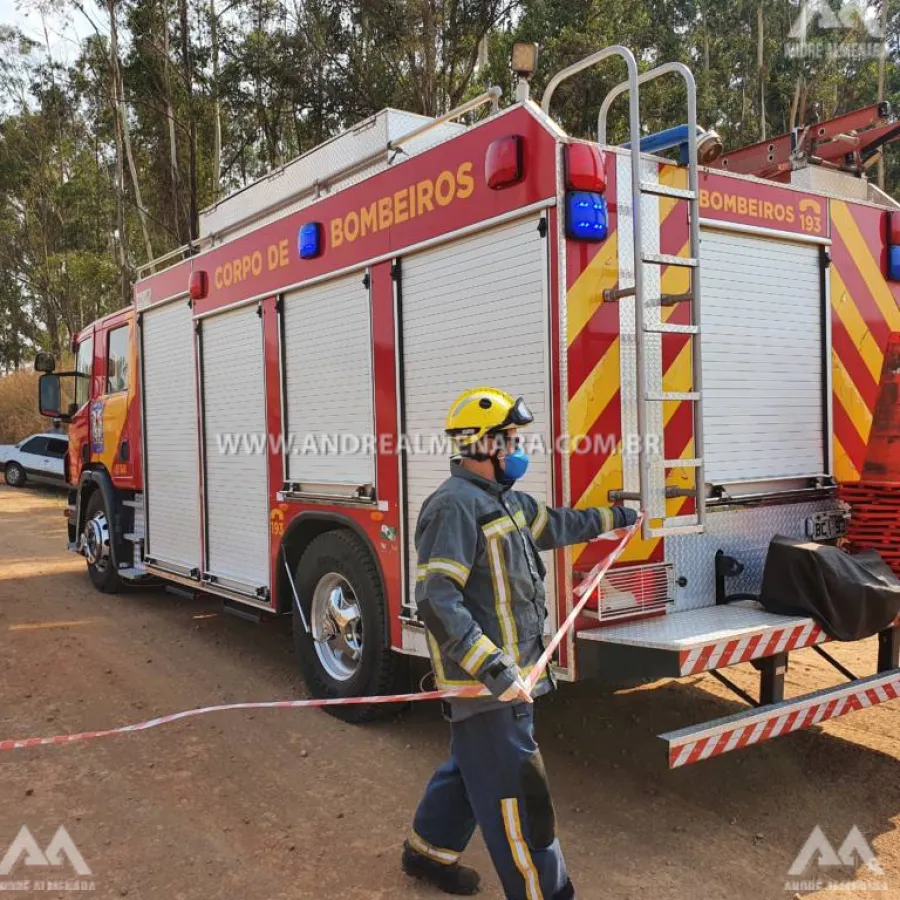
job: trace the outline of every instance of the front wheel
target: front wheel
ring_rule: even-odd
[[[111,520],[100,491],[96,490],[89,499],[85,516],[85,523],[81,538],[81,550],[88,563],[88,574],[94,586],[103,593],[117,593],[121,586],[121,582],[116,571],[112,548],[113,537]]]
[[[24,469],[18,462],[12,461],[6,465],[4,472],[5,483],[11,487],[21,487],[25,485],[26,481],[26,474]]]
[[[395,660],[387,637],[385,597],[376,565],[365,545],[352,533],[343,530],[328,532],[314,539],[303,554],[297,567],[295,581],[302,608],[294,600],[293,627],[295,646],[304,680],[313,697],[329,699],[390,694],[395,688]],[[360,704],[327,708],[337,717],[350,722],[362,722],[395,712],[397,707],[391,704]]]

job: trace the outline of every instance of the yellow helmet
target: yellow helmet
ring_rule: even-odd
[[[445,433],[452,437],[460,449],[470,447],[490,432],[525,426],[533,423],[533,416],[522,398],[515,399],[509,394],[499,389],[491,387],[476,387],[463,392],[453,403],[447,416],[445,427]]]

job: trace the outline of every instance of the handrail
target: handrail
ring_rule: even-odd
[[[640,75],[637,80],[640,85],[670,72],[677,72],[682,75],[687,83],[688,89],[689,125],[691,124],[690,119],[691,97],[695,100],[696,92],[693,73],[685,64],[678,62],[669,62],[661,65]],[[604,99],[598,115],[597,141],[601,146],[606,145],[607,117],[609,109],[614,101],[623,93],[629,89],[629,81],[623,81],[611,90]],[[696,108],[694,108],[694,131],[696,134]]]
[[[145,277],[143,273],[147,270],[151,270],[173,258],[181,255],[190,254],[197,245],[196,242],[186,244],[144,263],[137,265],[136,270],[138,279]]]
[[[629,49],[621,45],[614,45],[596,52],[558,72],[551,80],[545,89],[541,102],[542,111],[548,115],[552,97],[559,84],[570,77],[614,55],[618,55],[625,61],[629,74],[629,82],[637,77],[637,64],[633,54]]]

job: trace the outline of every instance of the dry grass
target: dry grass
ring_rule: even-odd
[[[38,381],[39,373],[29,370],[20,370],[0,378],[0,444],[16,443],[30,434],[47,430],[52,421],[41,416],[38,411]]]

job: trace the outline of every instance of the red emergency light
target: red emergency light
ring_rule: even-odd
[[[208,296],[209,290],[209,283],[208,272],[201,270],[197,270],[191,273],[189,284],[189,293],[190,299],[194,301],[204,299]]]
[[[491,141],[485,157],[485,181],[490,189],[498,190],[518,183],[523,178],[523,141],[520,135],[511,135]]]
[[[606,191],[607,183],[605,165],[605,154],[596,146],[585,143],[575,143],[565,146],[565,166],[566,186],[567,190],[578,191],[585,191],[602,194]]]
[[[893,246],[900,246],[900,212],[887,213],[888,219],[888,245]]]

